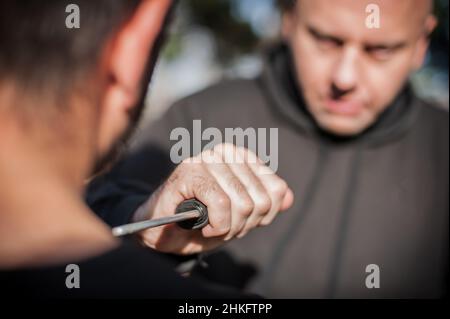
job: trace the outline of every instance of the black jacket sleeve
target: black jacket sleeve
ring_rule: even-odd
[[[110,176],[106,175],[96,179],[89,184],[86,196],[86,200],[91,209],[110,226],[113,227],[130,222],[135,211],[141,205],[147,200],[152,191],[147,185],[133,181],[113,181]]]
[[[189,107],[180,102],[171,107],[163,117],[135,134],[129,145],[130,145],[122,160],[115,164],[109,172],[94,179],[88,186],[85,198],[91,209],[108,224],[113,227],[122,224],[129,223],[135,210],[147,200],[151,193],[159,187],[169,175],[176,165],[170,159],[170,132],[175,127],[185,127],[191,117],[188,113]]]

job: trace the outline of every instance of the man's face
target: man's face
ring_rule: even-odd
[[[347,136],[357,134],[367,129],[388,106],[399,92],[412,71],[421,66],[427,47],[426,31],[431,31],[434,25],[434,19],[428,15],[430,2],[425,0],[384,0],[380,1],[348,0],[299,0],[292,12],[285,14],[283,21],[283,33],[290,45],[294,58],[297,76],[308,109],[321,128],[334,134]],[[377,4],[380,9],[380,28],[367,28],[365,19],[371,14],[366,12],[366,6],[371,3]]]

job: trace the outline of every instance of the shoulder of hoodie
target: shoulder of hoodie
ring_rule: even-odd
[[[438,103],[420,98],[417,98],[413,106],[417,108],[416,119],[413,125],[414,136],[418,139],[425,141],[430,144],[434,145],[442,151],[445,149],[449,150],[449,112],[445,105],[439,104]],[[426,137],[424,139],[419,137]]]
[[[447,130],[447,134],[448,136],[449,122],[449,113],[448,106],[443,105],[438,103],[431,100],[427,100],[417,97],[416,99],[415,106],[418,110],[417,111],[418,114],[416,122],[418,126],[428,126],[438,130]]]

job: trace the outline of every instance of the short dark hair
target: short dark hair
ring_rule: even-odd
[[[81,72],[86,71],[98,62],[99,54],[107,38],[133,11],[141,0],[79,0],[73,1],[51,0],[0,0],[0,81],[7,79],[12,79],[22,87],[39,88],[44,82],[47,87],[52,82],[62,89],[65,85],[69,86]],[[72,3],[78,5],[80,12],[80,28],[66,28],[66,19],[68,15],[65,8]]]
[[[283,12],[285,12],[293,10],[296,4],[297,0],[277,0],[277,5],[279,9]]]

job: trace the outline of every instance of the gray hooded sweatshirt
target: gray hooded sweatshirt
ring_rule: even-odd
[[[286,180],[295,193],[295,201],[292,208],[280,214],[271,225],[254,230],[242,239],[231,241],[222,248],[202,256],[208,267],[196,266],[193,275],[269,297],[282,298],[404,298],[439,297],[447,294],[448,284],[449,200],[449,117],[447,112],[419,99],[407,84],[375,124],[359,135],[348,138],[340,138],[320,130],[305,107],[294,76],[289,49],[282,44],[265,51],[265,65],[261,75],[254,79],[225,81],[184,99],[177,103],[157,122],[139,131],[127,156],[108,174],[93,182],[87,195],[91,207],[103,218],[112,225],[128,222],[132,213],[166,177],[175,165],[170,159],[170,149],[177,142],[169,140],[173,128],[184,127],[193,133],[193,120],[201,120],[202,129],[215,126],[223,133],[226,128],[278,128],[278,174]]]

